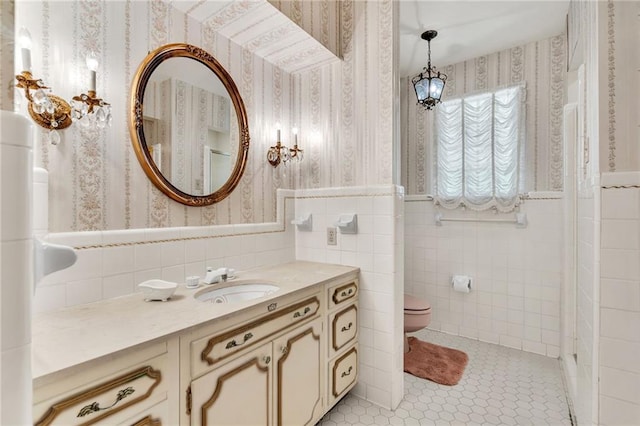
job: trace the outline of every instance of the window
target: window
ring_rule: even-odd
[[[487,93],[476,94],[443,102],[436,108],[435,135],[435,199],[437,204],[447,208],[454,208],[464,206],[477,210],[493,208],[504,212],[513,210],[519,204],[520,181],[520,158],[523,151],[524,129],[524,86],[519,85]]]

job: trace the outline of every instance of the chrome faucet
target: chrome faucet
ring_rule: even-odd
[[[224,267],[215,270],[211,267],[207,267],[207,272],[203,281],[203,282],[207,284],[211,284],[221,282],[226,282],[228,277],[228,269]]]

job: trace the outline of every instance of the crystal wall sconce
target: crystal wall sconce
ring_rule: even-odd
[[[88,91],[72,98],[71,105],[62,98],[51,93],[51,89],[45,85],[41,79],[33,77],[31,70],[31,49],[32,43],[30,33],[23,27],[18,34],[18,42],[20,47],[22,59],[22,73],[16,76],[17,83],[16,87],[24,90],[24,95],[28,102],[27,108],[31,117],[35,123],[49,131],[48,138],[52,144],[57,145],[60,141],[59,131],[69,127],[73,122],[77,122],[84,127],[95,126],[99,128],[104,128],[112,122],[111,105],[96,96],[96,74],[98,63],[96,55],[92,52],[85,59],[90,72],[90,85]]]
[[[281,138],[280,124],[276,122],[277,136],[277,140],[276,145],[269,147],[267,154],[267,160],[273,167],[277,167],[280,163],[285,164],[291,160],[295,160],[299,162],[303,160],[303,150],[298,148],[298,128],[293,126],[292,131],[294,138],[294,148],[289,148],[281,143],[280,136]]]

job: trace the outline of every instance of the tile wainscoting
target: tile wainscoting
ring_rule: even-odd
[[[277,205],[277,221],[272,223],[166,228],[154,228],[114,231],[77,232],[49,234],[45,240],[54,243],[68,245],[76,248],[78,259],[74,266],[45,277],[37,286],[34,299],[34,312],[40,312],[117,297],[137,291],[137,284],[148,279],[156,278],[183,283],[186,276],[195,275],[203,276],[207,266],[218,267],[224,266],[242,270],[270,264],[284,263],[295,259],[293,226],[289,224],[294,216],[294,204],[295,190],[278,190]]]
[[[563,277],[563,201],[559,192],[533,193],[520,207],[520,212],[526,213],[528,224],[526,228],[517,228],[515,224],[482,222],[443,222],[441,227],[435,225],[434,214],[439,210],[443,217],[472,219],[511,218],[515,215],[467,211],[439,209],[425,196],[407,196],[405,204],[405,288],[407,293],[430,300],[432,308],[432,321],[429,328],[556,358],[559,354],[560,336],[560,294]],[[450,278],[456,274],[472,276],[472,290],[467,294],[453,291]]]
[[[637,355],[640,351],[640,257],[640,172],[604,173],[601,180],[601,231],[600,246],[601,254],[599,310],[600,314],[599,365],[599,418],[601,424],[638,424],[640,420],[640,395],[637,388],[640,383],[640,366],[637,361]]]

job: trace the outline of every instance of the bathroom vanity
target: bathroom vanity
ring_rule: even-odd
[[[35,316],[33,326],[34,422],[39,425],[64,424],[189,425],[313,425],[356,384],[358,375],[358,268],[309,262],[294,262],[240,273],[238,279],[244,282],[268,282],[279,287],[276,292],[251,300],[217,303],[199,301],[193,296],[204,289],[188,290],[182,285],[168,302],[145,302],[139,293]],[[234,280],[223,285],[234,285]]]

